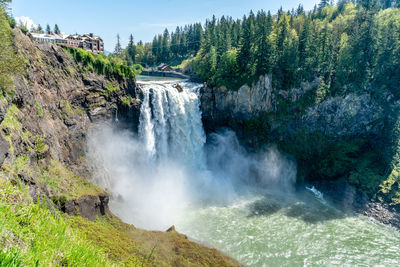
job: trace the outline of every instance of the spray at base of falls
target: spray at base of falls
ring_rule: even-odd
[[[181,93],[174,87],[175,81],[141,82],[143,96],[138,134],[114,129],[106,125],[102,125],[92,131],[89,140],[88,150],[94,164],[93,170],[99,170],[97,184],[110,190],[114,196],[110,204],[111,209],[124,220],[142,228],[164,230],[176,222],[187,207],[206,203],[227,204],[237,199],[238,195],[250,193],[262,187],[279,188],[283,191],[291,191],[296,175],[296,165],[273,148],[256,156],[249,156],[238,142],[233,131],[225,130],[210,135],[206,145],[206,137],[202,124],[198,92],[201,85],[188,82],[179,82],[184,89]]]

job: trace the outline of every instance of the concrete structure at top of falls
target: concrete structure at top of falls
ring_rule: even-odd
[[[201,85],[188,82],[179,82],[180,87],[183,87],[183,91],[179,92],[176,85],[176,81],[153,81],[149,82],[141,82],[144,98],[143,96],[139,122],[139,137],[143,142],[149,157],[154,159],[173,158],[181,160],[186,163],[199,166],[203,164],[203,148],[206,138],[201,119],[200,105],[198,94]]]

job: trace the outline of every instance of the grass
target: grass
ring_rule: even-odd
[[[15,135],[19,136],[24,144],[28,145],[32,148],[34,145],[32,144],[34,140],[32,133],[24,128],[21,121],[24,117],[24,115],[18,108],[15,104],[11,104],[7,110],[3,121],[0,125],[0,129],[6,130],[7,134],[3,135],[6,140],[10,142],[10,152],[14,154],[14,148],[12,142],[12,137]]]
[[[118,261],[122,264],[128,266],[239,266],[235,261],[227,257],[222,256],[218,251],[189,241],[185,236],[174,231],[170,232],[148,231],[143,230],[124,223],[115,217],[107,218],[93,222],[77,217],[71,217],[70,219],[74,228],[104,250],[112,260]]]
[[[86,240],[82,235],[71,227],[68,220],[65,215],[56,210],[47,208],[45,204],[39,202],[36,204],[29,198],[27,187],[19,185],[15,186],[9,182],[4,180],[0,180],[0,244],[2,248],[0,251],[0,266],[115,266],[114,262],[110,261],[105,253],[91,242]]]
[[[240,266],[234,260],[221,254],[217,250],[205,247],[189,241],[185,236],[174,231],[170,232],[146,231],[124,223],[115,216],[99,218],[93,222],[78,216],[69,216],[52,207],[48,200],[43,199],[35,204],[29,196],[28,187],[20,184],[14,185],[10,182],[0,178],[0,266],[154,266]]]
[[[85,179],[75,174],[66,168],[60,162],[55,160],[51,160],[49,164],[43,168],[40,176],[39,180],[47,185],[49,192],[51,196],[64,197],[68,200],[73,199],[78,199],[84,196],[93,195],[105,194],[103,190],[99,187],[92,184]]]
[[[75,114],[81,116],[85,114],[87,112],[82,107],[70,105],[72,104],[67,100],[61,100],[60,103],[61,107],[62,106],[61,110],[63,114],[64,118],[68,118],[70,116]]]
[[[120,90],[118,83],[114,83],[110,81],[108,81],[106,87],[106,88],[108,92],[112,92]]]
[[[125,97],[122,97],[121,99],[123,104],[128,105],[130,105],[134,99],[133,97],[129,96]]]
[[[38,111],[37,110],[37,115],[40,117],[42,117],[43,113],[43,109],[39,102],[38,103],[35,99],[35,105]]]
[[[18,251],[19,250],[12,249],[11,247],[11,249],[4,251],[1,250],[0,253],[0,267],[14,267],[21,266],[21,257]]]

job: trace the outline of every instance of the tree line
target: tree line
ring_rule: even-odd
[[[356,1],[342,0],[335,5],[323,0],[313,10],[307,11],[300,5],[296,8],[286,12],[281,9],[275,14],[261,10],[256,13],[251,12],[240,20],[223,16],[218,19],[214,16],[205,22],[204,27],[199,23],[177,28],[170,34],[166,28],[163,34],[156,35],[151,43],[134,43],[133,36],[126,50],[121,49],[128,62],[154,65],[162,62],[180,64],[184,59],[197,76],[213,86],[227,86],[234,89],[244,84],[254,82],[260,75],[271,74],[276,88],[287,89],[297,86],[303,81],[310,81],[319,77],[332,95],[348,88],[362,90],[375,84],[387,88],[400,88],[400,0],[360,0]]]
[[[181,63],[184,59],[195,56],[200,48],[204,32],[201,23],[197,23],[175,28],[176,30],[170,33],[166,28],[162,34],[154,36],[153,41],[149,43],[144,43],[140,41],[136,44],[132,35],[130,35],[129,42],[125,49],[121,49],[120,36],[117,34],[117,43],[114,50],[114,54],[124,56],[128,63],[138,63],[151,66],[164,62],[164,63],[177,64]]]
[[[224,85],[235,88],[258,79],[260,75],[269,74],[273,77],[274,87],[287,89],[297,86],[303,81],[311,81],[319,77],[332,95],[338,93],[348,87],[355,90],[363,90],[375,83],[393,89],[400,86],[400,70],[399,66],[400,52],[400,9],[391,7],[400,5],[399,1],[390,1],[364,0],[355,2],[351,1],[340,1],[336,6],[330,5],[325,1],[321,1],[320,5],[309,12],[305,12],[302,6],[287,12],[280,9],[274,17],[270,12],[260,11],[256,14],[252,12],[237,23],[223,17],[218,20],[214,18],[205,24],[205,31],[200,50],[192,62],[195,72],[203,80],[214,86]]]

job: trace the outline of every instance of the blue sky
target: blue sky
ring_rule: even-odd
[[[234,18],[240,18],[251,10],[256,11],[261,9],[270,10],[273,14],[282,6],[284,10],[296,8],[301,2],[306,10],[310,10],[320,0],[288,0],[283,2],[262,0],[145,0],[139,1],[132,0],[13,0],[11,7],[15,17],[25,16],[31,18],[35,24],[41,24],[44,29],[47,22],[53,29],[54,23],[58,24],[62,32],[69,33],[94,33],[104,38],[106,50],[113,51],[116,41],[116,34],[120,33],[123,46],[127,44],[130,32],[134,35],[135,41],[151,41],[154,35],[162,32],[166,27],[170,30],[174,30],[177,25],[183,25],[196,22],[203,22],[214,14],[218,17],[228,15]]]

